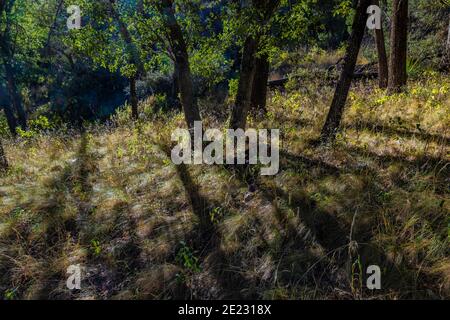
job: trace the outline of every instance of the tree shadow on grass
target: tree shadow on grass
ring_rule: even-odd
[[[450,161],[441,158],[430,156],[420,156],[413,160],[408,159],[402,155],[381,154],[381,155],[367,149],[360,147],[352,146],[345,149],[351,154],[373,159],[382,167],[386,167],[390,165],[400,165],[403,167],[403,171],[407,170],[409,171],[413,170],[420,171],[424,173],[432,173],[436,179],[436,185],[437,187],[435,191],[438,194],[445,194],[448,190],[446,181],[450,175]],[[396,181],[397,185],[401,186],[401,181]]]
[[[319,282],[324,290],[338,287],[345,288],[345,276],[341,269],[344,265],[337,265],[333,256],[339,256],[345,261],[346,252],[345,247],[348,243],[348,232],[336,218],[326,212],[319,210],[314,200],[310,198],[300,190],[288,193],[273,183],[269,186],[262,182],[258,176],[252,176],[251,181],[256,187],[256,191],[261,193],[262,197],[271,203],[274,209],[274,213],[279,225],[284,230],[280,248],[272,253],[275,260],[280,262],[280,269],[292,271],[286,274],[284,281],[297,281],[307,285],[317,286]],[[249,177],[244,173],[246,170],[245,166],[237,166],[235,175],[244,184],[249,184]],[[322,246],[325,255],[331,254],[328,258],[319,256],[311,251]],[[301,164],[308,167],[317,166],[311,159]],[[325,166],[325,170],[329,170],[335,174],[337,169],[331,166]],[[292,215],[299,218],[299,222],[294,222]],[[315,261],[315,266],[311,269],[311,262]],[[286,251],[290,252],[285,258]]]
[[[387,135],[400,136],[406,138],[416,138],[423,141],[428,142],[432,142],[443,143],[449,146],[450,142],[450,138],[446,136],[426,132],[423,130],[419,129],[416,131],[411,131],[407,129],[398,128],[388,124],[382,124],[370,121],[358,120],[357,123],[345,126],[346,129],[354,129],[360,131],[366,129],[374,133],[383,133]]]
[[[42,213],[42,225],[45,225],[45,233],[43,239],[44,245],[41,249],[45,251],[38,254],[46,254],[44,279],[40,279],[41,287],[37,295],[39,299],[69,299],[75,297],[67,288],[63,289],[60,285],[67,276],[66,274],[62,274],[58,271],[53,270],[52,263],[52,259],[68,255],[64,250],[64,245],[69,238],[73,243],[82,242],[83,232],[89,215],[92,209],[89,200],[91,196],[92,189],[88,180],[91,173],[95,170],[95,166],[92,162],[88,150],[88,139],[87,135],[83,133],[75,159],[70,160],[66,167],[62,169],[61,174],[51,180],[49,197],[56,199],[45,204],[40,210]],[[63,216],[64,212],[69,205],[69,201],[75,201],[76,213],[69,216]]]
[[[232,263],[224,253],[221,248],[221,242],[222,236],[218,226],[218,222],[214,222],[211,216],[212,209],[219,208],[225,209],[222,204],[211,200],[203,196],[200,192],[200,187],[194,182],[186,164],[180,164],[175,167],[179,178],[184,188],[188,200],[193,212],[198,219],[198,223],[190,233],[186,235],[185,242],[196,252],[200,253],[202,259],[207,257],[207,271],[214,279],[212,285],[217,285],[218,292],[212,293],[208,292],[213,288],[208,288],[208,283],[204,283],[197,298],[205,298],[238,299],[243,297],[241,290],[250,286],[249,281],[238,272],[231,271],[229,267]],[[170,150],[164,145],[159,147],[170,157]],[[223,212],[224,216],[229,215],[229,212]]]
[[[67,203],[50,203],[54,206],[46,208],[45,220],[44,222],[47,226],[45,238],[47,246],[52,247],[62,240],[61,236],[70,234],[73,239],[78,239],[82,222],[86,220],[86,216],[89,212],[89,208],[87,200],[90,196],[91,188],[88,181],[89,173],[90,175],[91,166],[87,164],[89,157],[87,150],[88,140],[84,133],[81,137],[80,147],[77,152],[76,156],[66,168],[64,168],[60,176],[52,180],[53,197],[57,193],[68,193],[65,197],[66,202],[68,196],[73,197],[76,201],[76,206],[77,210],[76,215],[63,220],[61,214],[67,205]]]
[[[60,175],[52,181],[52,194],[61,193],[65,194],[64,202],[52,203],[52,207],[47,208],[43,223],[47,226],[44,238],[47,257],[45,278],[41,281],[43,285],[37,296],[42,299],[75,299],[87,296],[94,296],[98,298],[108,298],[120,291],[127,279],[137,272],[141,267],[141,262],[139,258],[141,250],[137,242],[136,223],[131,217],[128,204],[120,203],[113,207],[110,213],[113,229],[107,233],[102,232],[99,224],[93,215],[96,209],[93,203],[93,187],[90,182],[90,177],[98,171],[96,157],[89,152],[89,139],[87,133],[82,133],[79,147],[74,159],[70,160],[67,166]],[[81,245],[87,252],[86,258],[82,263],[82,290],[70,290],[65,287],[65,281],[69,275],[53,269],[52,259],[68,256],[69,259],[72,252],[66,252],[65,245],[69,239],[72,244]],[[69,205],[75,207],[76,211],[69,217],[62,215]],[[82,261],[73,261],[74,265]]]
[[[351,250],[345,251],[343,255],[338,256],[338,266],[350,262],[355,266],[355,262],[361,263],[363,275],[363,292],[368,296],[375,294],[365,288],[366,268],[370,265],[379,265],[382,269],[383,289],[396,290],[405,298],[426,297],[427,293],[423,289],[418,281],[417,272],[414,267],[404,260],[401,264],[396,263],[392,258],[387,256],[384,248],[379,248],[372,241],[375,234],[373,233],[374,223],[379,223],[372,219],[359,219],[355,226],[339,223],[337,218],[316,208],[314,200],[304,194],[301,190],[297,190],[293,193],[288,193],[278,188],[274,193],[278,195],[293,209],[300,208],[300,215],[305,224],[314,232],[320,244],[330,251],[334,248],[347,243]],[[319,167],[319,172],[325,176],[330,175],[337,176],[350,173],[368,175],[375,180],[379,173],[374,168],[364,168],[362,172],[360,168],[337,168],[321,162],[308,159],[302,156],[282,152],[285,162],[285,169],[292,165],[310,168]],[[425,158],[414,161],[409,161],[401,157],[382,157],[369,153],[369,157],[374,157],[379,161],[393,163],[399,162],[410,168],[418,168],[422,170],[432,170],[441,173],[447,169],[441,159]],[[359,205],[367,207],[382,205],[382,201],[377,195],[382,191],[371,182],[365,192],[370,192],[370,196],[365,197]],[[350,265],[346,265],[347,271],[350,272]],[[352,248],[354,242],[358,247]],[[263,187],[263,193],[267,194]],[[389,292],[387,290],[381,292]]]
[[[334,215],[319,209],[316,201],[300,189],[295,190],[288,192],[277,186],[271,187],[274,189],[268,189],[263,183],[259,182],[258,187],[262,192],[264,196],[272,202],[279,198],[292,210],[298,214],[304,224],[314,233],[317,240],[327,251],[331,251],[346,245],[348,243],[350,231],[349,227],[342,224]],[[291,153],[284,150],[280,152],[281,158],[280,170],[293,169],[309,170],[316,169],[318,172],[318,177],[333,176],[338,176],[343,172],[340,168],[322,161]]]
[[[89,136],[82,132],[80,145],[75,159],[71,161],[71,165],[59,179],[55,181],[55,185],[63,185],[69,196],[75,201],[76,211],[75,215],[66,220],[64,227],[55,230],[59,235],[59,241],[64,242],[63,237],[71,236],[73,243],[78,243],[89,251],[83,264],[84,270],[82,291],[74,291],[69,293],[69,298],[77,298],[83,295],[94,295],[101,298],[108,298],[120,291],[123,287],[125,281],[143,267],[140,258],[141,249],[138,243],[138,237],[136,233],[136,222],[130,214],[130,207],[128,203],[120,202],[114,205],[108,217],[111,222],[112,229],[105,233],[101,228],[105,226],[107,221],[100,225],[98,220],[93,215],[96,209],[93,200],[93,187],[90,182],[90,177],[97,172],[97,160],[94,155],[89,152]],[[56,275],[60,280],[66,278],[68,275]],[[60,251],[58,255],[63,256],[69,253]],[[67,293],[56,292],[66,298]],[[60,207],[59,211],[64,210]]]
[[[309,158],[305,156],[299,155],[294,154],[284,150],[280,150],[281,161],[280,166],[280,170],[289,168],[312,169],[319,169],[321,175],[331,175],[335,176],[339,175],[342,171],[342,169],[338,167],[320,160]]]
[[[309,260],[315,263],[305,271],[304,267],[297,270],[300,278],[291,275],[287,278],[285,283],[295,280],[306,285],[314,283],[324,290],[330,292],[337,288],[340,292],[350,292],[346,298],[352,298],[356,296],[370,296],[374,294],[365,288],[366,268],[370,265],[378,265],[382,268],[384,288],[396,289],[400,292],[406,288],[412,289],[417,287],[414,269],[408,270],[408,266],[397,264],[384,254],[384,250],[370,243],[373,236],[371,222],[362,220],[354,226],[350,225],[331,214],[318,208],[316,201],[300,189],[287,192],[273,183],[264,182],[257,175],[250,178],[245,174],[241,174],[246,168],[241,168],[236,175],[244,184],[253,183],[261,194],[272,203],[275,209],[276,218],[285,231],[284,247],[289,246],[290,257],[285,260],[291,265],[296,264],[302,267],[304,257],[295,256],[292,252],[305,251],[311,245],[311,241],[305,243],[299,240],[301,234],[309,233],[313,236],[309,238],[316,242],[324,249],[325,257],[321,258],[311,256]],[[354,171],[347,168],[343,169],[302,156],[298,156],[284,151],[282,155],[281,171],[292,168],[315,169],[320,177],[335,176]],[[293,223],[288,217],[289,213],[295,213],[300,220],[300,224]],[[412,297],[420,295],[417,290],[410,290],[404,297]],[[358,282],[360,275],[362,280],[362,288],[355,288],[355,281]],[[362,275],[355,269],[355,263],[361,265]],[[275,252],[274,256],[277,260],[281,257],[280,252]],[[282,267],[289,267],[281,262]]]

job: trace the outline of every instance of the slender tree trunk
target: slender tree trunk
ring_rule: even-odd
[[[4,31],[0,35],[0,52],[3,62],[8,91],[11,103],[17,113],[19,123],[23,130],[27,130],[27,124],[26,115],[22,103],[22,98],[18,90],[15,77],[15,73],[12,64],[13,56],[10,32],[10,22],[8,18],[10,14],[15,1],[13,0],[8,2],[4,0],[0,0],[0,15],[3,15],[4,11],[6,14],[6,26]],[[10,131],[14,126],[14,134],[15,132],[15,126],[10,111],[5,108],[5,112],[9,118],[8,123],[10,123]]]
[[[12,110],[10,105],[6,105],[8,106],[4,106],[4,110],[8,125],[10,131],[14,136],[16,135],[16,131],[17,123],[13,110]],[[0,34],[0,51],[3,56],[6,52],[5,51],[5,47],[6,43],[5,42],[4,35]],[[4,0],[0,0],[0,15],[2,15],[5,10],[6,6],[6,1]],[[5,64],[6,55],[5,57],[4,55],[2,63]],[[8,91],[9,93],[9,89],[8,87]],[[1,149],[1,144],[0,147]]]
[[[0,139],[0,172],[8,169],[8,163],[3,147],[2,141]]]
[[[385,40],[383,26],[381,23],[381,28],[375,30],[375,39],[377,48],[378,58],[379,80],[379,87],[383,89],[387,88],[388,84],[389,71],[388,66],[388,60],[386,51]],[[378,6],[380,5],[379,0],[373,0],[373,4]]]
[[[5,114],[9,129],[12,135],[14,136],[17,134],[16,130],[17,126],[17,122],[15,117],[14,114],[13,110],[12,110],[10,105],[6,105],[3,107],[4,109]]]
[[[446,61],[447,67],[450,67],[450,14],[449,16],[449,23],[447,33],[446,49],[445,56],[444,54]]]
[[[175,64],[173,73],[172,74],[172,82],[170,94],[170,99],[171,97],[172,101],[171,103],[177,108],[180,108],[181,106],[179,95],[180,90],[179,89],[179,83],[178,76],[179,72],[177,68],[179,67]]]
[[[134,42],[126,24],[124,23],[119,14],[115,8],[115,0],[109,0],[109,7],[112,14],[116,22],[119,26],[119,30],[122,38],[125,43],[126,43],[127,47],[127,51],[130,56],[130,63],[134,64],[137,70],[137,76],[139,77],[144,74],[144,67],[137,48]]]
[[[372,0],[359,0],[357,5],[353,23],[352,26],[352,32],[349,41],[344,60],[343,69],[339,78],[332,103],[325,123],[322,130],[321,136],[321,140],[325,142],[335,139],[336,131],[340,124],[351,84],[353,76],[365,29],[367,17],[366,11]]]
[[[55,29],[56,29],[57,24],[59,15],[61,11],[64,1],[65,0],[59,0],[58,4],[57,2],[56,10],[53,22],[47,35],[47,38],[45,48],[49,49],[51,40],[51,38]],[[48,50],[48,51],[49,52],[51,50]]]
[[[128,28],[121,18],[115,7],[115,0],[108,0],[108,6],[114,19],[118,25],[121,36],[127,47],[127,52],[130,57],[130,63],[134,65],[136,69],[136,73],[129,78],[130,90],[130,101],[132,109],[132,119],[137,120],[139,116],[138,107],[138,99],[136,89],[136,80],[144,74],[144,67],[138,51],[129,31]]]
[[[268,59],[267,55],[264,55],[256,59],[255,67],[255,71],[252,89],[251,102],[251,108],[257,110],[261,111],[265,113],[266,112],[267,94],[267,86],[268,82],[270,65]]]
[[[232,112],[230,122],[230,126],[232,129],[236,129],[240,128],[245,130],[248,111],[249,111],[251,101],[252,89],[255,72],[255,54],[257,53],[258,41],[252,37],[248,37],[245,42],[243,50],[239,81],[236,99]]]
[[[130,99],[132,111],[132,118],[133,120],[137,120],[139,118],[138,105],[138,99],[136,89],[136,79],[135,77],[131,77],[129,83],[130,81]]]
[[[388,89],[390,93],[400,92],[407,85],[407,49],[408,27],[408,0],[393,0],[393,12],[391,32],[391,48],[390,63],[389,67],[390,71]]]
[[[448,29],[447,33],[448,32],[446,45],[447,53],[448,54],[450,54],[450,16],[449,18],[449,22]]]
[[[194,95],[194,89],[189,60],[187,47],[181,28],[176,19],[172,0],[163,0],[158,4],[158,8],[163,16],[165,25],[167,29],[170,45],[175,58],[175,69],[177,72],[177,76],[182,105],[187,125],[191,130],[194,126],[194,121],[201,121],[200,113]]]
[[[16,84],[14,72],[9,62],[5,62],[4,65],[5,69],[5,73],[7,81],[7,86],[10,97],[11,102],[13,106],[17,113],[19,123],[23,130],[27,130],[27,123],[26,114],[23,107],[21,96],[19,92]]]

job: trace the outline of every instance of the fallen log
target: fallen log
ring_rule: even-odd
[[[353,76],[353,80],[370,80],[378,78],[378,72],[366,72],[362,71],[364,72],[355,72]],[[284,77],[284,78],[273,80],[268,81],[268,87],[271,89],[284,88],[289,79],[288,77]],[[337,77],[334,79],[334,77],[329,77],[328,80],[337,80]],[[301,78],[299,77],[295,77],[299,79]]]
[[[283,78],[275,80],[269,80],[268,83],[268,87],[272,89],[277,88],[284,87],[285,85],[289,80],[290,79],[286,77],[284,78]]]

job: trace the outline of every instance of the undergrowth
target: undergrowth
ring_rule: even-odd
[[[355,85],[352,90],[341,131],[334,145],[321,146],[316,143],[332,94],[332,88],[318,83],[291,83],[288,92],[271,92],[267,117],[250,118],[249,126],[257,128],[280,128],[282,136],[280,173],[273,177],[262,177],[255,171],[217,166],[174,166],[170,159],[170,135],[173,129],[185,125],[180,113],[151,113],[154,98],[142,103],[140,108],[145,111],[138,123],[129,122],[129,108],[120,110],[109,124],[93,124],[84,132],[33,131],[32,135],[3,141],[11,168],[0,179],[0,294],[5,299],[65,298],[69,299],[240,298],[291,299],[309,298],[324,299],[450,298],[450,203],[449,194],[450,80],[437,74],[427,74],[427,80],[416,80],[405,94],[388,96],[373,83]],[[76,263],[85,267],[81,290],[70,291],[66,288],[67,268]],[[382,269],[382,290],[371,291],[365,288],[366,267],[375,264]],[[205,126],[225,126],[223,119],[206,117]],[[203,110],[220,107],[202,103]],[[49,126],[43,118],[39,125]]]

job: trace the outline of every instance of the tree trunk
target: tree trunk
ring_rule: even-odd
[[[448,32],[446,46],[447,54],[450,55],[450,17],[449,19]]]
[[[0,172],[8,169],[8,163],[3,147],[2,142],[0,139]]]
[[[333,140],[335,138],[336,132],[340,124],[351,84],[353,76],[365,29],[367,16],[366,11],[372,0],[359,0],[357,5],[353,23],[352,26],[352,32],[349,41],[344,60],[342,72],[338,81],[331,107],[321,133],[321,140],[324,142]]]
[[[136,79],[135,77],[131,77],[129,83],[130,81],[130,100],[132,111],[132,118],[133,120],[137,120],[139,118],[138,105],[138,99],[136,89]]]
[[[22,99],[17,87],[14,70],[11,61],[13,61],[13,53],[11,49],[10,24],[7,18],[5,30],[0,35],[0,51],[5,72],[6,81],[11,103],[17,113],[19,123],[24,131],[27,129],[26,113],[23,108]],[[11,11],[14,4],[14,1],[7,2],[3,0],[0,0],[0,16],[5,12],[7,17],[11,14]],[[14,129],[14,135],[15,133],[15,120],[10,109],[5,108],[5,112],[10,126],[10,130]]]
[[[182,105],[186,121],[188,128],[193,129],[195,121],[200,121],[201,119],[198,107],[194,95],[194,89],[189,60],[187,47],[181,28],[176,19],[172,0],[165,0],[158,3],[158,8],[161,14],[163,15],[165,27],[167,28],[169,40],[175,60],[175,69],[177,72],[177,76]]]
[[[259,74],[260,68],[256,59],[256,55],[258,52],[261,33],[256,36],[248,36],[245,42],[243,50],[237,96],[231,115],[230,123],[230,127],[235,130],[240,128],[245,130],[247,117],[253,98],[257,99],[256,104],[265,108],[267,91],[267,78],[265,82],[264,87],[260,92],[260,87],[265,76]],[[280,0],[253,0],[251,5],[260,13],[261,20],[256,21],[262,30],[264,26],[268,24],[275,11],[280,6]],[[256,80],[258,83],[257,88],[253,89]],[[264,65],[262,69],[269,68]],[[255,81],[255,75],[257,71],[258,73]],[[261,102],[263,98],[265,102]]]
[[[255,66],[255,71],[252,89],[251,104],[252,109],[260,111],[264,113],[266,112],[267,94],[267,89],[269,74],[270,64],[267,55],[264,55],[256,59]]]
[[[130,63],[134,65],[137,69],[137,73],[136,77],[141,77],[144,73],[144,68],[143,63],[139,55],[139,53],[126,24],[124,23],[119,14],[115,8],[115,4],[116,0],[109,0],[109,8],[111,12],[113,17],[119,26],[119,30],[122,38],[125,43],[126,43],[127,47],[127,51],[130,56]]]
[[[450,14],[449,16],[449,22],[448,29],[446,45],[446,51],[444,56],[445,56],[447,66],[450,67]]]
[[[390,93],[401,92],[407,83],[407,48],[408,26],[408,0],[393,0],[393,12],[391,32],[391,46],[389,82],[388,87]]]
[[[234,106],[232,112],[230,122],[230,127],[235,130],[240,128],[245,130],[248,111],[250,107],[255,70],[255,55],[257,52],[257,43],[259,42],[252,37],[248,37],[245,42],[243,50],[238,89]]]
[[[8,90],[10,97],[11,102],[13,106],[17,113],[19,123],[22,129],[25,130],[27,129],[27,125],[26,114],[23,107],[21,97],[16,84],[13,68],[7,60],[4,64],[5,68],[5,72],[7,83]]]
[[[4,110],[5,114],[9,129],[12,135],[14,136],[17,134],[16,130],[17,126],[17,122],[13,111],[9,105],[5,105],[4,108]]]
[[[17,124],[16,119],[10,105],[4,105],[4,110],[8,125],[9,129],[13,136],[17,135],[16,134],[16,130]],[[6,41],[0,33],[0,51],[2,55],[6,53],[5,50],[5,41]],[[6,1],[4,0],[0,0],[0,15],[2,15],[5,10],[6,6]],[[6,56],[4,56],[2,62],[5,63]],[[9,93],[9,89],[8,87],[8,91]],[[1,149],[1,144],[0,147]]]
[[[199,110],[194,95],[194,90],[188,57],[187,51],[179,55],[177,55],[176,59],[176,63],[178,66],[178,73],[177,77],[179,86],[180,95],[186,122],[189,128],[194,128],[194,121],[201,121]]]
[[[177,66],[175,63],[174,70],[171,77],[172,79],[172,83],[170,91],[170,102],[175,108],[180,109],[181,109],[181,105],[179,97],[179,90],[178,71]]]
[[[51,40],[53,33],[57,27],[58,19],[59,16],[64,3],[64,0],[59,0],[59,1],[56,6],[56,10],[53,22],[47,35],[47,37],[46,44],[44,48],[46,48],[48,55],[50,51]]]
[[[130,101],[132,109],[132,119],[137,120],[139,116],[138,109],[138,99],[136,89],[136,79],[144,74],[144,67],[138,51],[134,43],[130,33],[126,25],[122,20],[119,14],[115,8],[115,0],[108,0],[108,6],[114,19],[119,26],[120,34],[127,47],[127,52],[130,57],[130,63],[135,66],[136,70],[135,74],[129,78],[130,88]]]
[[[379,88],[383,89],[387,88],[388,84],[388,78],[389,74],[387,53],[386,52],[385,40],[383,26],[381,23],[381,28],[375,30],[375,39],[377,48],[378,58],[379,80]],[[373,0],[373,4],[379,6],[379,0]]]

